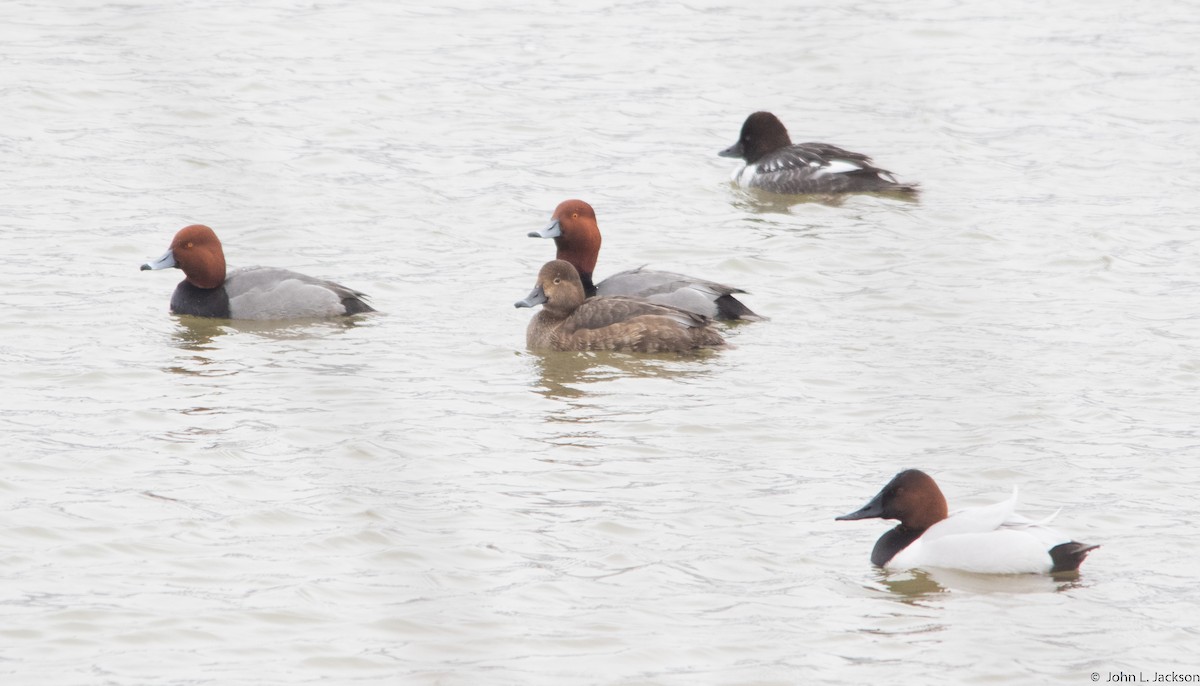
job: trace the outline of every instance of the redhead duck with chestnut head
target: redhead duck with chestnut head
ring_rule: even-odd
[[[284,269],[268,267],[245,267],[228,273],[221,243],[212,229],[203,225],[190,225],[177,232],[167,252],[158,259],[142,265],[141,270],[177,268],[183,271],[184,279],[176,288],[171,301],[171,311],[176,314],[218,318],[252,320],[278,320],[345,316],[375,311],[366,303],[364,294],[336,283]]]

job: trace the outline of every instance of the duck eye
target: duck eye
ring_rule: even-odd
[[[572,218],[575,219],[577,219],[579,215],[579,213],[577,212],[573,212],[572,214]]]
[[[194,246],[193,242],[189,241],[186,245],[186,248],[190,249],[194,247]]]
[[[561,278],[556,278],[553,280],[553,284],[560,284],[561,280]]]

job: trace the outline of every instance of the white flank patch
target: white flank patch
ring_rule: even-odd
[[[753,178],[758,171],[758,165],[746,165],[741,168],[734,171],[733,180],[741,186],[749,187]]]
[[[856,171],[862,169],[862,165],[846,160],[837,159],[829,162],[829,164],[822,167],[814,173],[814,176],[820,176],[830,174],[846,173]]]

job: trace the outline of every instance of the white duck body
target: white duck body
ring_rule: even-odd
[[[894,556],[885,566],[888,570],[932,567],[957,569],[970,572],[1007,574],[1024,573],[1049,573],[1055,565],[1049,551],[1057,545],[1071,542],[1068,536],[1046,526],[1058,513],[1036,522],[1015,513],[1019,491],[1015,486],[1011,497],[995,504],[956,511],[924,532],[921,536]]]
[[[1089,552],[1099,546],[1078,542],[1047,526],[1057,512],[1040,521],[1034,521],[1015,513],[1018,496],[1016,487],[1009,499],[990,505],[948,513],[945,497],[931,476],[917,469],[908,469],[897,474],[879,493],[860,509],[835,519],[854,520],[875,518],[899,520],[900,524],[882,535],[877,541],[871,554],[872,564],[889,569],[938,568],[993,574],[1076,572]]]

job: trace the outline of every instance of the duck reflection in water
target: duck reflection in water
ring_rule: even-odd
[[[1057,575],[1001,575],[966,572],[957,570],[937,568],[928,570],[913,569],[896,572],[880,569],[875,572],[880,586],[901,602],[913,604],[952,592],[963,592],[977,594],[1027,594],[1064,592],[1081,586],[1078,573]]]
[[[195,376],[219,376],[237,371],[224,365],[216,365],[216,360],[206,354],[218,349],[217,340],[226,335],[248,334],[277,341],[288,341],[318,339],[330,335],[341,334],[368,323],[355,318],[272,321],[234,320],[182,315],[176,315],[177,326],[171,333],[171,343],[174,347],[194,354],[164,369],[171,373]]]
[[[176,317],[179,325],[172,333],[174,339],[173,344],[180,349],[198,351],[209,350],[218,337],[229,334],[245,333],[275,340],[305,340],[322,338],[330,334],[342,333],[364,325],[362,321],[350,318],[338,319],[320,319],[265,322],[261,321],[220,319],[182,315]]]
[[[537,372],[541,388],[537,391],[549,398],[584,398],[596,392],[587,385],[632,378],[655,378],[684,379],[709,375],[711,369],[710,358],[683,359],[677,354],[649,355],[602,351],[597,352],[569,353],[549,351],[531,351],[530,357]]]

